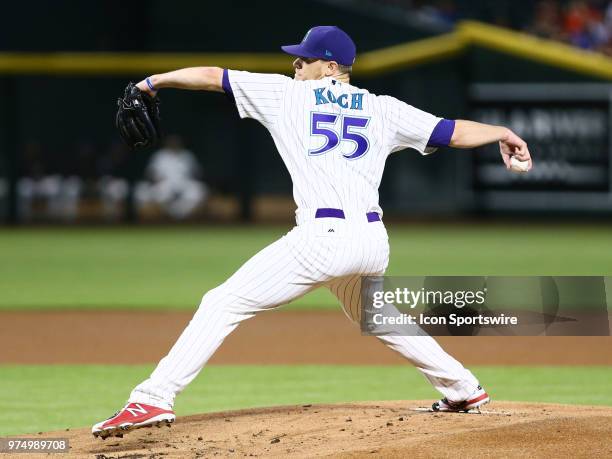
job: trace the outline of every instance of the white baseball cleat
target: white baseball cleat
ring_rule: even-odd
[[[451,401],[445,398],[433,403],[432,410],[436,412],[467,412],[473,409],[476,409],[490,401],[490,397],[481,386],[478,386],[476,391],[466,400],[457,402]]]
[[[167,425],[169,427],[175,420],[175,415],[173,411],[141,403],[128,403],[124,408],[108,419],[95,424],[92,429],[92,434],[96,437],[104,439],[110,436],[117,437],[123,437],[123,434],[127,433],[135,429],[146,427]]]

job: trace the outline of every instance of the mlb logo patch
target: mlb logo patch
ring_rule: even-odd
[[[328,57],[332,57],[332,54],[329,50],[325,50],[325,55]]]

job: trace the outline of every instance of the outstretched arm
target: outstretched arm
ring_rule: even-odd
[[[520,161],[529,161],[529,171],[532,167],[531,157],[526,142],[508,128],[464,120],[456,120],[453,134],[449,145],[456,148],[473,148],[488,144],[495,142],[499,142],[501,156],[507,168],[511,168],[510,158],[515,157]]]
[[[192,67],[150,76],[149,81],[154,89],[151,89],[147,83],[146,79],[139,82],[136,86],[142,91],[154,96],[159,89],[166,88],[170,88],[194,90],[202,90],[219,92],[223,92],[222,80],[223,78],[223,69],[216,67]]]

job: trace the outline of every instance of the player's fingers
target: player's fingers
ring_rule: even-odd
[[[519,160],[522,161],[526,161],[530,159],[530,156],[527,154],[517,153],[519,154],[515,154],[514,157]]]
[[[509,169],[511,168],[510,155],[504,152],[502,148],[500,151],[502,159],[507,169]]]
[[[153,97],[156,95],[156,91],[151,90],[146,82],[146,80],[143,80],[136,84],[136,86],[137,88]]]
[[[523,143],[519,145],[515,148],[515,152],[514,156],[515,156],[521,161],[526,161],[531,158],[527,147],[527,144],[523,142]]]

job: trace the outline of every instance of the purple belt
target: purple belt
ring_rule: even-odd
[[[336,218],[345,219],[345,215],[342,209],[330,208],[318,208],[315,214],[315,218]],[[370,212],[366,213],[367,222],[372,222],[381,221],[380,215],[376,212]]]

